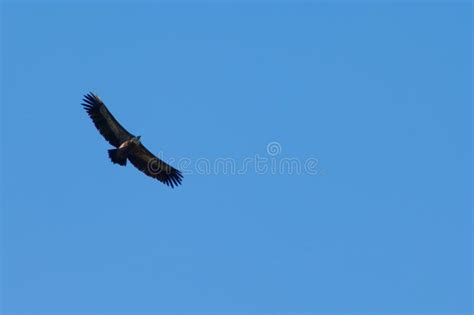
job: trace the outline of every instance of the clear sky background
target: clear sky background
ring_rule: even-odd
[[[2,7],[2,207],[1,228],[2,243],[1,314],[420,314],[469,314],[471,309],[472,187],[472,4],[468,1],[336,2],[267,2],[135,3],[88,2],[65,5],[58,2],[32,3],[8,1]],[[173,190],[129,167],[114,166],[107,158],[108,144],[98,133],[80,105],[83,94],[96,91],[118,119],[153,152],[162,152],[165,160],[186,158],[191,161],[230,158],[238,162],[256,155],[267,157],[266,145],[274,140],[281,145],[281,153],[274,158],[318,159],[318,174],[257,174],[252,168],[240,176],[220,173],[200,174],[191,166],[182,186]]]

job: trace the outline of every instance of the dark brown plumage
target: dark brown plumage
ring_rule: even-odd
[[[155,156],[140,143],[140,136],[137,137],[128,132],[113,116],[99,97],[93,93],[89,93],[84,96],[82,104],[98,130],[108,142],[117,149],[108,150],[110,159],[114,163],[125,166],[128,159],[135,167],[147,175],[160,181],[169,186],[174,187],[180,185],[183,177],[180,171],[169,165]]]

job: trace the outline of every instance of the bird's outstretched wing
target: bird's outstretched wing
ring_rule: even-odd
[[[84,96],[82,104],[90,117],[93,121],[96,127],[99,131],[110,144],[116,147],[119,147],[121,143],[133,137],[133,135],[131,134],[123,127],[120,124],[109,111],[105,105],[99,97],[93,93],[89,93]]]
[[[133,148],[129,153],[128,158],[133,165],[138,169],[147,175],[158,180],[163,183],[173,188],[181,184],[183,176],[180,171],[174,168],[156,157],[141,144]]]

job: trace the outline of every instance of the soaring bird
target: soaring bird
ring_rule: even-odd
[[[147,175],[173,188],[181,184],[183,177],[182,173],[155,156],[141,143],[140,136],[135,136],[128,132],[114,117],[99,97],[93,93],[89,93],[84,96],[82,105],[92,120],[95,126],[102,135],[115,149],[108,150],[109,157],[113,163],[125,166],[128,160],[138,169]]]

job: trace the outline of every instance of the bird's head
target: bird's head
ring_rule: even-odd
[[[141,136],[137,136],[137,137],[132,138],[132,141],[136,144],[140,144],[140,140]]]

